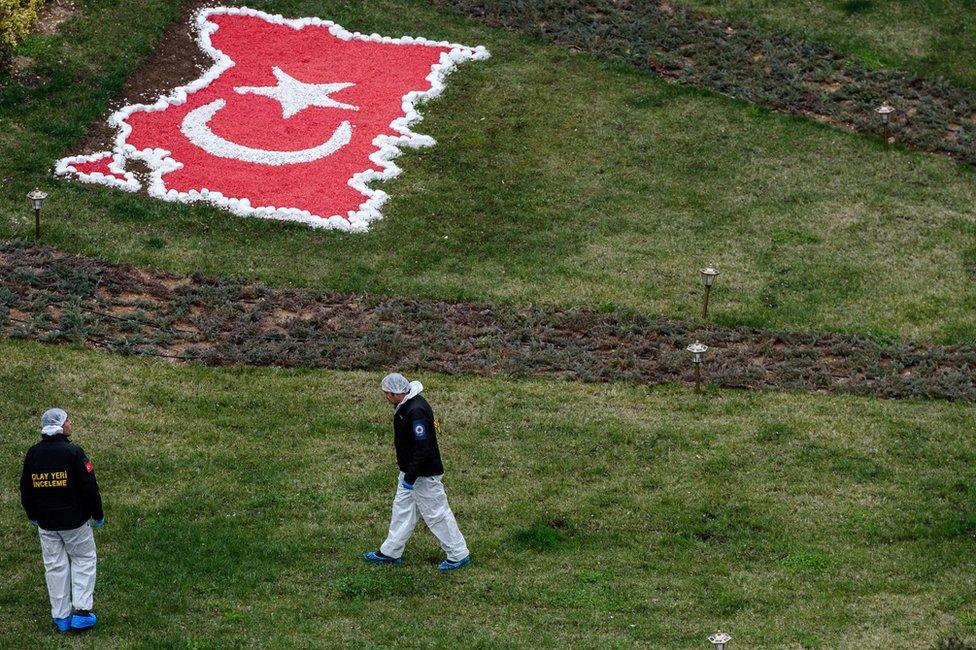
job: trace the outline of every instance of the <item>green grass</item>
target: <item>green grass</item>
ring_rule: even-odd
[[[725,324],[860,332],[952,342],[976,341],[974,266],[976,262],[976,175],[970,170],[926,154],[884,149],[876,139],[843,133],[807,120],[776,115],[733,100],[664,83],[658,79],[470,23],[415,2],[342,3],[299,1],[256,4],[292,15],[321,15],[366,32],[421,34],[491,47],[493,59],[465,66],[452,77],[446,95],[429,105],[421,129],[439,140],[437,147],[403,157],[404,176],[382,186],[393,195],[384,219],[365,237],[238,218],[205,205],[188,207],[106,189],[47,179],[48,168],[95,119],[173,12],[171,4],[148,1],[127,10],[146,16],[123,29],[110,19],[118,4],[87,0],[85,15],[69,23],[71,38],[53,37],[43,48],[31,41],[42,83],[32,90],[15,83],[0,92],[0,119],[10,126],[0,138],[0,237],[27,236],[33,226],[23,195],[36,183],[51,189],[44,241],[65,249],[177,271],[246,276],[277,284],[457,299],[613,307],[654,315],[693,318],[699,309],[698,266],[712,262],[724,272],[712,300],[715,319]],[[84,56],[112,50],[107,63]]]
[[[684,4],[735,19],[751,22],[773,30],[792,32],[803,38],[822,41],[853,55],[869,67],[896,67],[932,77],[940,76],[955,84],[976,89],[976,1],[965,0],[687,0]]]
[[[0,625],[6,647],[309,647],[543,647],[699,647],[715,628],[730,630],[741,647],[880,647],[887,634],[897,647],[929,647],[949,635],[976,640],[976,468],[975,405],[901,402],[792,394],[712,391],[697,399],[686,387],[643,387],[423,376],[429,398],[442,419],[447,490],[476,562],[459,575],[437,575],[440,548],[420,526],[400,568],[366,566],[358,554],[380,543],[386,528],[395,477],[388,408],[376,389],[380,374],[182,367],[37,344],[0,342],[0,409],[5,415],[0,447],[5,489],[1,491]],[[54,639],[37,541],[19,506],[15,485],[24,451],[35,441],[37,414],[56,403],[74,413],[76,438],[94,460],[104,496],[108,524],[98,534],[100,564],[96,602],[101,627],[85,639]]]

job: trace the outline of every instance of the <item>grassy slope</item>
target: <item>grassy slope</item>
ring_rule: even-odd
[[[896,67],[917,72],[925,76],[941,76],[954,83],[976,89],[976,3],[972,0],[932,0],[910,1],[878,0],[686,0],[685,4],[733,18],[757,23],[774,30],[787,30],[804,37],[823,41],[852,54],[870,67]]]
[[[976,257],[976,175],[930,155],[884,150],[876,140],[845,134],[805,120],[769,114],[734,101],[678,87],[437,13],[421,4],[387,1],[367,4],[299,1],[256,4],[293,15],[320,14],[367,32],[412,33],[490,46],[493,60],[464,67],[451,80],[447,94],[429,107],[421,129],[439,139],[436,148],[404,157],[405,175],[383,187],[393,195],[385,220],[366,236],[328,233],[237,218],[206,206],[185,207],[111,190],[46,180],[46,170],[100,111],[145,47],[173,13],[169,4],[143,0],[144,19],[121,29],[104,17],[116,11],[116,4],[89,0],[87,17],[71,24],[71,40],[34,38],[27,46],[53,80],[30,92],[16,85],[0,93],[0,119],[14,127],[0,137],[1,236],[27,235],[31,221],[22,196],[36,182],[52,190],[46,241],[63,248],[176,270],[245,275],[273,282],[346,290],[526,302],[618,306],[651,314],[689,318],[697,314],[697,266],[711,261],[724,271],[714,310],[722,322],[778,327],[853,330],[953,341],[976,341],[976,295],[971,276]],[[83,56],[112,50],[107,72]]]
[[[926,647],[950,633],[976,640],[974,419],[976,406],[723,391],[696,398],[684,389],[423,377],[446,429],[443,439],[448,489],[477,563],[454,577],[435,574],[440,550],[425,530],[411,542],[404,568],[366,567],[357,554],[379,543],[385,531],[394,479],[386,407],[377,392],[378,373],[292,372],[181,367],[32,344],[0,342],[0,412],[4,413],[0,515],[4,561],[0,565],[0,629],[14,646],[38,646],[51,634],[37,543],[13,491],[23,452],[33,441],[37,412],[59,403],[76,415],[77,438],[93,457],[105,495],[108,523],[98,536],[101,558],[97,603],[104,625],[94,634],[99,644],[303,645],[542,645],[698,647],[714,628],[730,629],[743,647],[874,646],[891,634],[897,647]]]

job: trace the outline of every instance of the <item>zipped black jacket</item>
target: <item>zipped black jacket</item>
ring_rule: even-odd
[[[104,518],[101,498],[92,464],[81,447],[71,443],[65,435],[47,436],[30,448],[25,457],[20,484],[21,501],[28,518],[37,522],[40,528],[48,530],[69,530],[81,527],[89,518],[97,520]]]
[[[418,476],[440,476],[444,471],[436,438],[438,426],[435,420],[432,408],[422,396],[418,395],[403,403],[395,412],[393,424],[394,430],[394,444],[399,468],[404,474],[404,481],[412,485]]]

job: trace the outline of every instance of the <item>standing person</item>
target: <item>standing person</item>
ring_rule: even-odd
[[[96,615],[91,612],[96,575],[96,550],[92,527],[100,528],[105,522],[101,499],[92,464],[82,448],[69,442],[73,424],[64,410],[54,407],[42,415],[42,440],[30,448],[25,457],[20,484],[22,505],[31,523],[38,528],[53,621],[59,632],[88,629],[96,625]]]
[[[396,456],[400,471],[388,536],[379,550],[364,552],[363,559],[376,564],[400,564],[406,543],[420,517],[438,539],[448,558],[437,569],[444,571],[458,569],[470,563],[471,559],[465,540],[458,527],[442,483],[443,468],[436,437],[439,425],[428,402],[420,394],[424,386],[418,381],[409,382],[402,374],[392,373],[383,378],[381,386],[385,399],[394,405],[393,425]]]

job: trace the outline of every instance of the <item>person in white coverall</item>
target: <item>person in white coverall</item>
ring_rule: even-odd
[[[64,410],[55,408],[45,412],[42,417],[42,440],[29,449],[25,457],[20,483],[21,501],[28,518],[38,529],[53,622],[59,632],[88,629],[95,625],[96,617],[92,610],[97,558],[92,526],[101,527],[105,522],[101,498],[92,463],[82,448],[69,442],[73,424]]]
[[[394,405],[393,425],[396,456],[400,471],[388,535],[380,549],[363,553],[364,560],[379,564],[399,564],[406,544],[420,517],[439,541],[448,558],[437,567],[442,571],[458,569],[470,563],[472,558],[449,505],[442,481],[444,470],[437,443],[438,423],[428,402],[420,394],[424,386],[418,381],[409,382],[402,374],[392,373],[382,379],[381,388],[387,401]]]

